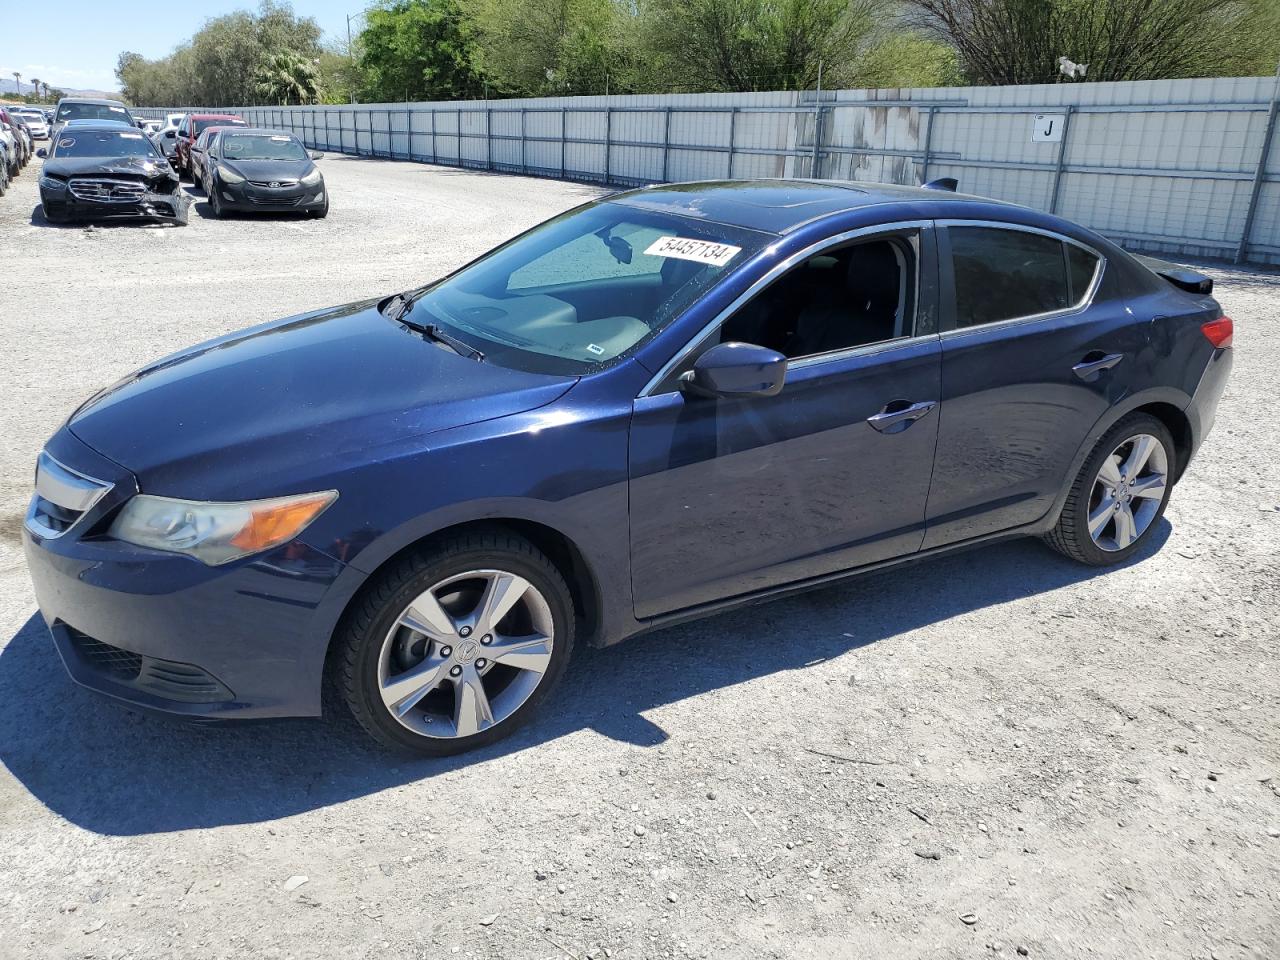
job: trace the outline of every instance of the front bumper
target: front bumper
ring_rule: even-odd
[[[111,202],[88,200],[76,197],[65,188],[53,188],[40,184],[41,205],[52,218],[59,220],[91,220],[142,219],[156,221],[186,223],[188,218],[189,199],[180,191],[169,193],[148,192],[137,202]]]
[[[49,455],[73,470],[113,485],[109,491],[61,536],[42,536],[40,523],[28,521],[23,530],[24,551],[39,606],[65,667],[77,684],[151,711],[205,719],[316,716],[321,712],[320,690],[332,616],[324,601],[345,565],[298,540],[246,561],[213,568],[187,557],[137,548],[102,535],[114,512],[138,490],[132,475],[79,441],[64,428],[45,447]]]
[[[221,203],[225,209],[248,212],[293,212],[314,210],[323,208],[327,201],[325,185],[323,179],[319,185],[309,187],[298,184],[277,188],[256,185],[250,182],[232,185],[220,182],[216,185]]]

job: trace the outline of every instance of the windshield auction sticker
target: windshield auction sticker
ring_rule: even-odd
[[[724,266],[740,251],[740,247],[701,240],[662,235],[645,250],[645,255],[680,259],[717,266]]]

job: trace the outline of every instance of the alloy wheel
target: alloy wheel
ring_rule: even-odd
[[[506,571],[485,568],[450,576],[419,595],[401,612],[382,643],[378,665],[378,688],[384,708],[402,725],[417,735],[441,739],[454,739],[476,735],[506,720],[530,699],[551,664],[555,630],[551,608],[543,594],[526,579]]]
[[[1157,438],[1147,434],[1138,434],[1123,441],[1104,459],[1091,491],[1087,524],[1090,537],[1099,548],[1109,553],[1127,549],[1144,534],[1159,513],[1169,481],[1168,455],[1164,446]]]

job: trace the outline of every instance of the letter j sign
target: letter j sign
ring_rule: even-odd
[[[1034,115],[1031,138],[1031,142],[1058,142],[1062,140],[1065,121],[1065,115],[1055,114]]]

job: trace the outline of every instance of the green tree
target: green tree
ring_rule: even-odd
[[[915,0],[920,25],[954,46],[968,80],[985,84],[1018,84],[1056,82],[1060,77],[1056,60],[1062,56],[1088,65],[1088,81],[1117,81],[1229,75],[1243,71],[1259,73],[1260,61],[1280,52],[1280,17],[1275,0]]]
[[[285,51],[312,62],[320,56],[320,28],[312,18],[298,17],[288,3],[263,0],[256,13],[242,10],[206,21],[198,32],[168,56],[150,61],[130,51],[120,54],[116,71],[126,100],[140,106],[182,105],[229,106],[248,104],[261,98],[258,87],[260,69],[274,56]]]
[[[475,41],[477,67],[495,91],[513,95],[583,95],[610,92],[635,92],[634,11],[621,0],[461,0]]]
[[[359,40],[361,51],[359,60],[364,99],[374,101],[466,99],[479,96],[483,91],[483,83],[474,65],[474,49],[458,0],[386,0],[367,12]]]
[[[842,85],[855,72],[856,64],[893,11],[883,0],[649,0],[642,9],[644,44],[653,84],[662,88],[664,77],[670,89],[728,91],[813,88],[821,66],[824,86]]]
[[[293,51],[282,50],[269,55],[256,71],[255,89],[260,97],[270,103],[291,104],[306,104],[318,101],[317,60],[311,60]]]

